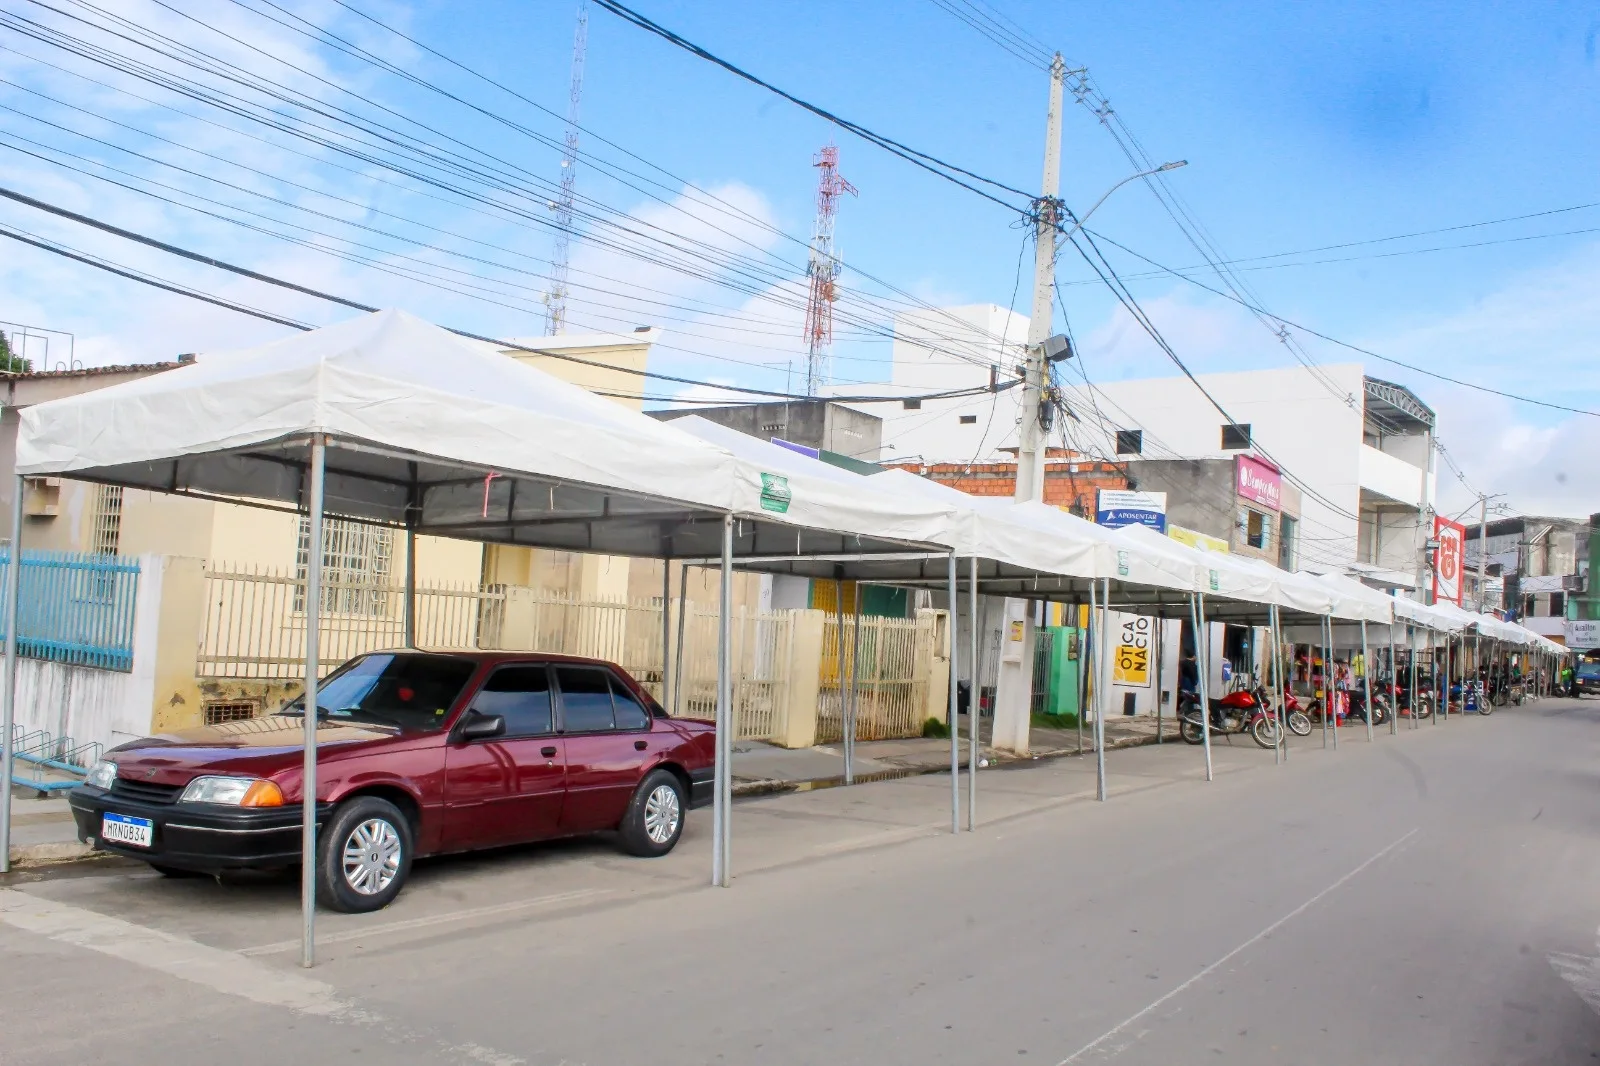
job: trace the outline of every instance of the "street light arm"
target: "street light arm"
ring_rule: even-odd
[[[1152,169],[1132,174],[1120,180],[1104,193],[1087,212],[1082,215],[1072,227],[1057,238],[1057,246],[1058,250],[1078,232],[1095,212],[1112,194],[1125,185],[1136,180],[1183,167],[1187,165],[1187,159],[1165,163]]]

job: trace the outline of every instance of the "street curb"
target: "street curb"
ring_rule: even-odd
[[[798,780],[782,779],[736,779],[732,786],[732,795],[737,798],[759,797],[845,786],[842,774],[827,777]],[[982,769],[1002,769],[1015,768],[1058,759],[1093,755],[1093,749],[1060,748],[1048,750],[1024,756],[1001,756],[991,750],[985,755],[988,765]],[[918,776],[949,773],[949,765],[916,765],[854,776],[856,784]],[[1106,751],[1156,745],[1159,739],[1152,735],[1107,743]],[[1160,738],[1162,743],[1176,742],[1176,736]]]

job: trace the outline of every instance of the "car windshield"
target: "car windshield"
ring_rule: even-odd
[[[329,721],[354,720],[390,725],[405,731],[438,729],[475,669],[474,661],[447,655],[403,654],[373,654],[355,658],[320,684],[318,694],[318,714]],[[303,695],[285,706],[283,714],[304,714]]]

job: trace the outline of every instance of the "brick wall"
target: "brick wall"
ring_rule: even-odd
[[[1092,519],[1097,489],[1127,489],[1127,477],[1119,466],[1106,462],[1052,458],[1046,464],[1043,499],[1046,504],[1072,510]],[[1016,465],[1013,461],[997,463],[975,463],[903,464],[901,468],[972,495],[1010,499],[1015,495]]]

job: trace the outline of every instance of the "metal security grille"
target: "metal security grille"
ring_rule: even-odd
[[[204,705],[204,721],[207,726],[229,722],[247,720],[255,717],[259,711],[259,705],[253,701],[211,701]]]
[[[324,521],[322,555],[322,611],[336,614],[382,617],[390,614],[390,592],[389,583],[394,547],[394,530],[340,519],[329,519]],[[295,610],[303,612],[305,608],[303,586],[307,576],[310,556],[310,520],[302,516],[299,523],[296,554],[296,579],[302,583],[295,600]]]
[[[119,553],[123,495],[123,486],[108,486],[99,487],[94,522],[92,548],[94,555],[115,555]]]

